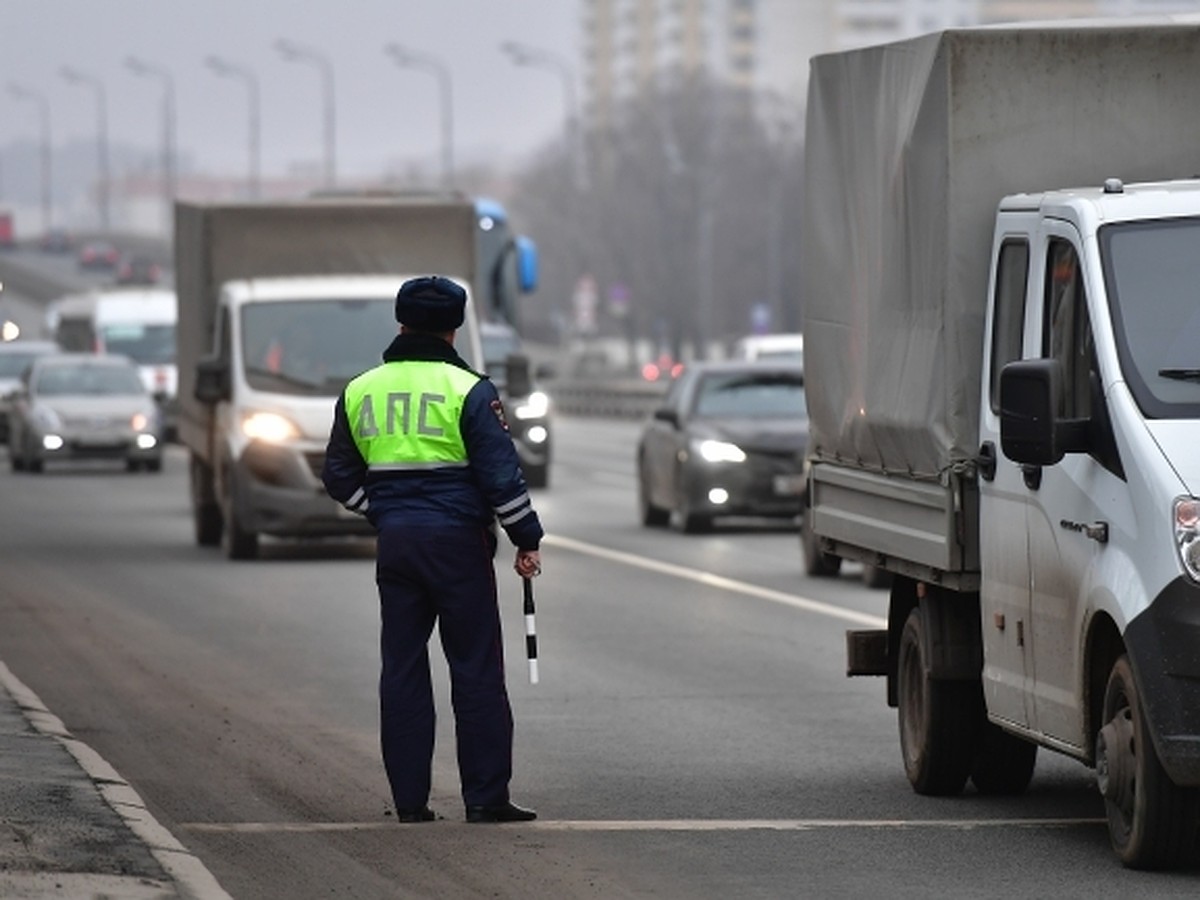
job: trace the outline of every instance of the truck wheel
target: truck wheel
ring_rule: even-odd
[[[200,546],[216,546],[220,543],[222,531],[222,519],[220,509],[215,499],[215,489],[212,469],[193,455],[189,469],[189,482],[193,520],[196,543]]]
[[[646,527],[662,527],[669,524],[670,516],[670,511],[656,506],[651,502],[647,476],[646,476],[643,463],[639,464],[638,495],[639,511],[641,524]]]
[[[809,526],[809,517],[806,510],[802,518],[800,530],[800,538],[804,561],[805,573],[812,577],[833,577],[839,573],[842,560],[838,556],[823,552],[819,548],[816,538]]]
[[[1124,654],[1114,662],[1105,693],[1101,728],[1096,739],[1096,769],[1099,786],[1105,805],[1111,843],[1122,863],[1129,868],[1146,869],[1161,868],[1185,860],[1194,849],[1197,823],[1197,790],[1176,787],[1162,767],[1151,739],[1129,660]]]
[[[984,722],[978,751],[971,773],[971,780],[980,794],[989,795],[1018,795],[1028,787],[1034,772],[1037,755],[1037,745],[1013,735],[991,722]]]
[[[954,795],[961,791],[971,771],[974,755],[975,738],[982,709],[982,697],[978,680],[936,680],[930,677],[928,661],[925,657],[926,627],[921,608],[911,610],[902,632],[898,652],[898,716],[901,747],[907,776],[915,791],[924,795]]]
[[[243,527],[237,508],[236,491],[232,471],[227,480],[227,494],[223,508],[223,527],[221,537],[221,546],[227,558],[231,560],[243,560],[256,558],[258,554],[258,534]]]
[[[862,578],[864,585],[870,589],[883,589],[890,588],[892,580],[892,573],[880,566],[866,564],[863,569]]]

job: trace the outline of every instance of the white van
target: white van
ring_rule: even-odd
[[[794,361],[803,366],[803,355],[804,339],[801,333],[782,333],[744,336],[736,341],[733,347],[732,358],[742,360],[756,360],[776,362]]]

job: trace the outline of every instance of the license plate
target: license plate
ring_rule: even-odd
[[[804,492],[806,481],[805,476],[798,474],[792,475],[778,475],[774,476],[773,483],[774,493],[779,496],[799,496]]]

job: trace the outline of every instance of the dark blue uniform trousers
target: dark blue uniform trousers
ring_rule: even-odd
[[[426,527],[384,527],[379,531],[376,574],[381,604],[382,672],[380,682],[382,756],[397,810],[420,809],[429,799],[435,731],[435,715],[428,646],[435,620],[449,668],[462,794],[466,806],[493,806],[508,803],[512,763],[512,715],[505,684],[503,650],[493,559],[497,541],[490,529],[468,526]]]

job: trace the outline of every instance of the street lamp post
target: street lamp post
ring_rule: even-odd
[[[414,51],[396,44],[388,44],[383,50],[400,68],[413,69],[421,69],[432,74],[437,80],[442,113],[442,184],[447,190],[454,186],[454,139],[453,106],[450,84],[450,70],[442,63],[427,54]]]
[[[109,231],[111,224],[111,188],[109,158],[109,145],[107,121],[107,102],[104,84],[99,78],[87,75],[69,67],[63,67],[60,73],[65,80],[71,83],[89,86],[95,90],[97,105],[97,138],[98,168],[97,202],[101,229],[105,232]]]
[[[162,159],[164,208],[166,231],[170,232],[172,224],[173,205],[176,191],[175,152],[175,95],[173,78],[167,70],[130,56],[126,61],[127,68],[136,75],[160,79],[163,86],[162,117]]]
[[[9,92],[15,99],[28,100],[36,103],[39,109],[41,133],[40,148],[41,178],[41,195],[43,226],[43,233],[49,231],[52,223],[52,187],[51,133],[49,105],[45,95],[13,82],[9,87]]]
[[[327,57],[310,48],[281,39],[276,41],[275,48],[286,61],[305,63],[315,66],[321,72],[323,91],[325,158],[325,183],[327,188],[333,188],[336,183],[336,164],[335,160],[336,128],[333,66]]]
[[[581,192],[587,189],[588,176],[582,136],[581,120],[576,89],[576,79],[573,67],[562,57],[549,51],[507,40],[500,47],[516,65],[548,69],[555,72],[560,76],[563,86],[568,147],[574,163],[574,176],[576,188]]]
[[[244,83],[248,93],[248,190],[250,197],[257,199],[260,195],[260,98],[257,78],[248,68],[233,64],[215,56],[208,56],[205,61],[208,68],[219,76],[234,78]]]

